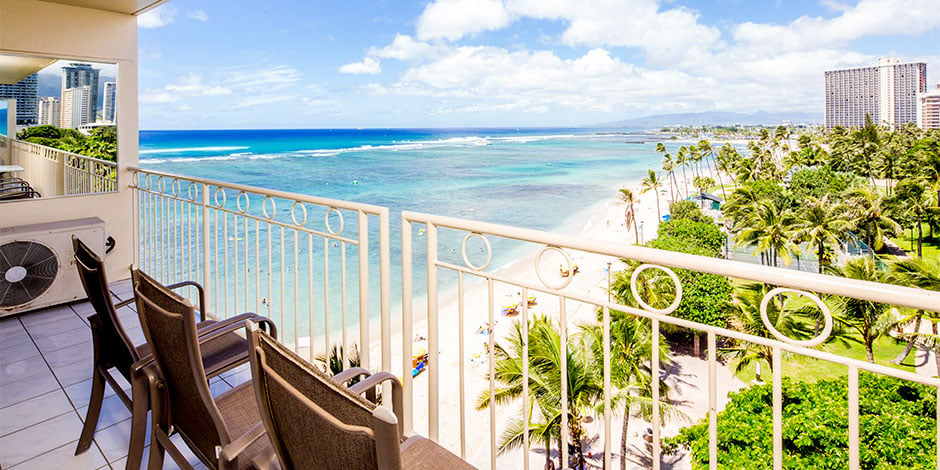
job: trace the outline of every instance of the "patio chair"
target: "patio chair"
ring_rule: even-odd
[[[133,302],[133,298],[116,304],[112,302],[104,264],[101,258],[77,237],[73,236],[74,257],[81,281],[89,301],[96,313],[88,317],[92,332],[93,354],[93,373],[91,394],[82,432],[74,455],[80,455],[90,447],[96,430],[104,396],[105,383],[110,384],[115,393],[131,412],[131,431],[128,450],[127,469],[136,469],[140,466],[146,435],[147,412],[151,407],[152,355],[148,344],[137,346],[131,341],[117,313],[118,309]],[[204,349],[204,366],[210,376],[217,375],[247,361],[247,342],[236,333],[230,333]],[[246,313],[221,322],[205,320],[204,296],[200,285],[194,282],[181,282],[169,287],[176,288],[187,286],[195,287],[199,295],[201,322],[197,325],[202,336],[242,323],[247,318],[254,318],[269,327],[272,333],[276,334],[275,325],[265,318]],[[131,398],[126,394],[117,380],[118,373],[131,385]],[[117,374],[111,372],[112,367]]]
[[[212,469],[276,468],[276,457],[268,441],[258,410],[251,383],[244,383],[214,398],[211,393],[202,359],[213,342],[244,327],[244,322],[200,336],[195,319],[195,308],[188,300],[176,294],[138,270],[132,270],[138,312],[146,338],[151,347],[160,378],[160,398],[153,400],[149,469],[161,469],[166,451],[181,469],[193,469],[170,438],[176,432],[203,464]]]
[[[360,368],[351,369],[331,378],[267,334],[263,333],[249,320],[250,359],[254,389],[263,422],[272,445],[283,469],[375,469],[380,470],[419,469],[437,469],[458,470],[475,468],[432,441],[417,435],[402,439],[402,426],[396,416],[402,410],[402,389],[397,377],[387,372],[370,373]],[[387,381],[392,383],[392,402],[395,413],[359,396],[364,392],[374,391],[377,386]],[[367,375],[364,379],[347,389],[343,384],[358,375]]]

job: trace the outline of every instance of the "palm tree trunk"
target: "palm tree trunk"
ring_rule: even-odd
[[[917,215],[917,225],[918,231],[917,246],[917,250],[918,258],[922,259],[922,239],[923,239],[921,219],[919,212]]]
[[[630,415],[630,407],[626,405],[625,409],[625,413],[623,421],[623,427],[621,440],[620,453],[621,456],[620,461],[620,470],[626,470],[627,439],[628,434],[628,430]]]
[[[874,363],[873,350],[873,340],[866,339],[865,341],[865,345],[868,362],[873,363]]]
[[[919,332],[920,326],[922,319],[922,311],[917,317],[915,322],[913,331],[904,350],[894,359],[891,362],[896,364],[900,364],[909,354],[913,347],[917,333]]]
[[[821,239],[818,243],[818,249],[817,253],[818,259],[818,273],[822,274],[823,272],[823,265],[824,245]]]
[[[661,221],[662,219],[660,207],[660,203],[657,188],[653,188],[656,201],[657,211],[658,218],[657,221]]]
[[[688,183],[686,173],[685,164],[683,164],[683,169],[684,189],[685,197],[688,198]]]

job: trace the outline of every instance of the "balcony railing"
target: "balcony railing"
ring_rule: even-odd
[[[23,172],[17,175],[25,180],[44,197],[59,195],[73,195],[112,191],[116,190],[117,164],[113,162],[86,156],[30,142],[13,140],[12,163],[24,168]]]
[[[537,294],[538,309],[557,319],[560,330],[561,462],[568,462],[568,399],[566,354],[578,319],[599,313],[603,334],[603,393],[602,418],[603,465],[612,468],[611,311],[625,312],[650,323],[652,351],[659,351],[660,332],[668,325],[698,332],[706,336],[708,451],[710,468],[718,468],[717,414],[719,410],[718,343],[721,337],[771,348],[775,365],[780,364],[784,353],[844,365],[848,372],[848,468],[859,469],[859,371],[883,375],[940,389],[939,379],[849,358],[814,348],[828,339],[834,317],[820,297],[830,295],[940,312],[940,293],[574,237],[506,226],[411,212],[401,213],[401,306],[392,305],[390,236],[388,209],[137,169],[135,175],[140,266],[166,283],[187,278],[201,280],[209,289],[210,313],[224,318],[248,309],[264,313],[277,321],[284,341],[308,359],[327,352],[337,334],[348,351],[347,330],[357,330],[363,366],[401,373],[405,392],[403,419],[406,431],[422,432],[475,464],[492,467],[531,468],[529,451],[512,461],[498,459],[497,442],[506,412],[475,409],[475,393],[494,393],[497,385],[494,377],[497,313],[507,297],[519,302],[518,320],[524,338],[534,310],[526,300]],[[773,338],[761,337],[670,316],[684,301],[673,267],[772,285],[760,307]],[[766,304],[779,296],[803,296],[820,308],[823,329],[817,337],[802,341],[781,336],[767,321]],[[622,268],[624,259],[640,263],[630,283],[638,308],[613,302],[597,273]],[[674,298],[668,307],[648,306],[637,281],[641,271],[660,272],[662,280],[675,282]],[[783,468],[783,425],[782,367],[773,367],[773,469]],[[525,250],[532,254],[521,264],[505,270],[492,267],[499,250]],[[652,406],[652,468],[660,468],[662,449],[659,427],[663,421],[659,408]],[[426,336],[427,366],[425,377],[412,378],[415,336]],[[524,423],[531,420],[532,400],[528,381],[522,381],[518,410]],[[483,319],[483,355],[469,353],[475,342],[473,315]],[[664,372],[657,354],[648,359],[652,378]],[[521,376],[528,377],[528,341],[523,343]],[[653,379],[650,391],[653,404],[660,401],[659,382]],[[346,246],[355,250],[354,270],[347,266]],[[378,351],[381,361],[370,361],[369,349]],[[529,449],[532,440],[526,431],[522,448]],[[376,311],[379,332],[369,326]]]
[[[204,285],[209,314],[222,319],[248,310],[264,314],[278,323],[279,339],[310,360],[337,344],[348,352],[359,345],[361,363],[366,367],[390,369],[391,365],[390,344],[385,340],[379,351],[380,361],[370,361],[371,312],[378,312],[381,338],[390,337],[389,229],[387,208],[135,169],[133,186],[136,195],[139,268],[165,282],[196,279]]]

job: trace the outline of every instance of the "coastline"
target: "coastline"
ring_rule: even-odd
[[[488,336],[475,333],[489,323],[490,317],[488,286],[486,281],[465,276],[463,292],[463,321],[462,332],[459,321],[461,297],[457,286],[439,293],[438,310],[439,363],[438,368],[440,397],[464,395],[466,404],[467,456],[472,462],[489,465],[489,432],[470,432],[471,429],[489,429],[489,410],[474,410],[477,397],[488,387],[485,345]],[[618,188],[612,188],[612,196],[601,200],[574,216],[582,221],[579,227],[558,232],[606,242],[633,243],[637,240],[631,227],[626,227],[624,220],[625,203],[613,196]],[[579,266],[579,272],[564,291],[601,299],[605,294],[607,278],[607,262],[612,261],[611,272],[619,269],[619,261],[591,253],[573,252],[571,256],[573,264]],[[499,312],[505,304],[510,305],[521,300],[519,287],[494,282],[493,297],[494,341],[500,341],[510,333],[515,318],[502,317]],[[655,235],[659,219],[653,192],[639,195],[640,181],[632,181],[622,186],[631,189],[638,198],[635,204],[635,215],[638,225],[642,220],[645,240]],[[534,248],[515,260],[492,271],[492,275],[533,284],[540,284],[534,270],[539,250]],[[428,435],[428,376],[424,372],[413,380],[413,421],[415,432]],[[536,296],[538,304],[528,309],[528,316],[545,315],[558,321],[560,317],[560,303],[554,295],[532,291],[527,294]],[[423,296],[413,298],[413,337],[427,337],[427,301]],[[452,450],[459,452],[460,445],[459,419],[441,419],[440,441]],[[576,332],[578,324],[594,319],[594,310],[584,305],[566,305],[566,320],[569,334]],[[400,323],[392,322],[392,373],[402,377],[402,332]],[[460,416],[459,400],[438,399],[440,416]],[[381,339],[370,343],[370,357],[373,365],[379,364],[381,354]],[[509,418],[505,408],[497,411],[497,429],[502,429]],[[517,456],[520,465],[523,454],[520,450],[504,457],[513,462]],[[668,206],[668,193],[659,195],[661,208]],[[458,339],[462,336],[464,344],[464,356],[460,356]],[[465,386],[460,386],[460,368],[463,362]]]

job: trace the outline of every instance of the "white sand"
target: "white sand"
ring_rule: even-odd
[[[466,456],[470,462],[482,468],[490,467],[490,409],[476,411],[475,406],[479,395],[489,387],[485,348],[486,336],[476,333],[477,328],[489,323],[487,282],[467,275],[465,279],[463,335],[459,331],[459,304],[456,292],[439,298],[439,398],[440,442],[455,452],[460,454],[460,391],[464,390],[467,441]],[[633,228],[624,225],[625,203],[614,197],[594,205],[585,215],[586,224],[575,234],[580,237],[609,242],[634,243],[636,239]],[[606,301],[607,271],[608,262],[612,263],[614,273],[622,268],[618,260],[596,254],[568,251],[580,271],[563,291]],[[500,316],[503,307],[520,301],[521,287],[494,282],[493,296],[494,340],[498,342],[509,334],[515,319]],[[637,224],[643,223],[641,243],[655,236],[659,219],[653,193],[639,194],[639,183],[628,186],[639,199],[635,206]],[[532,252],[491,275],[529,284],[541,285],[535,272],[537,252]],[[414,431],[428,436],[428,375],[426,371],[414,379]],[[561,303],[557,296],[531,290],[528,295],[537,297],[538,305],[529,308],[528,316],[545,315],[559,321]],[[577,332],[579,324],[593,320],[594,306],[567,301],[565,308],[569,337]],[[496,407],[496,435],[500,436],[511,414],[521,416],[521,402]],[[426,306],[424,299],[415,298],[413,334],[427,337]],[[562,279],[557,271],[562,257],[548,254],[542,264],[547,282],[556,283]],[[402,335],[399,329],[392,337],[392,371],[398,375],[402,375],[401,348]],[[522,468],[523,451],[515,451],[499,457],[499,468]],[[695,371],[682,369],[681,380],[700,384],[704,368],[698,367]],[[701,404],[691,400],[683,408],[685,413],[696,420],[704,415]],[[616,416],[613,423],[612,450],[619,453],[621,417]],[[536,449],[531,454],[532,468],[541,468],[545,455]],[[659,200],[661,211],[667,212],[669,192],[667,185]],[[377,342],[372,344],[370,352],[373,364],[379,363],[380,346]],[[602,434],[602,420],[589,427],[590,434]],[[639,419],[633,419],[631,433],[646,427]],[[465,367],[465,387],[460,387],[459,374],[461,362]],[[603,451],[602,440],[596,440],[591,449],[595,454]],[[683,423],[675,423],[675,429],[664,429],[664,434],[674,434]],[[464,343],[464,357],[459,356],[459,340],[462,335]],[[701,395],[698,391],[677,387],[679,392]],[[633,436],[629,441],[639,447],[639,437]]]

